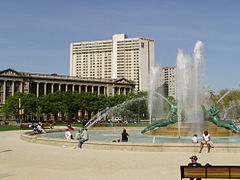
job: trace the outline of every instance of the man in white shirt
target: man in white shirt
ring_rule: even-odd
[[[87,141],[88,141],[89,137],[88,135],[87,128],[85,128],[82,132],[81,136],[78,142],[78,148],[82,148],[83,143]]]

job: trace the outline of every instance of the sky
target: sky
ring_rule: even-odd
[[[62,75],[69,75],[69,59],[70,55],[69,48],[71,42],[93,41],[100,40],[110,40],[113,34],[117,34],[122,33],[127,34],[129,38],[140,37],[150,38],[155,40],[156,63],[162,67],[171,67],[176,65],[176,57],[179,48],[192,56],[195,43],[199,40],[204,43],[204,56],[207,82],[210,89],[214,91],[219,91],[223,89],[240,89],[240,61],[239,57],[240,49],[240,0],[203,0],[199,1],[193,0],[123,0],[119,1],[109,0],[12,0],[0,0],[0,70],[11,68],[17,71],[34,73],[47,74],[56,73]]]

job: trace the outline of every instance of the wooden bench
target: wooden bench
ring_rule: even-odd
[[[205,179],[209,178],[213,178],[230,179],[240,179],[240,166],[180,166],[181,174],[181,179],[186,178],[205,178]]]

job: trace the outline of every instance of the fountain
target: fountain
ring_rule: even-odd
[[[191,143],[191,138],[193,134],[201,135],[203,130],[209,130],[213,143],[220,143],[220,146],[215,146],[214,150],[224,152],[239,152],[240,144],[240,137],[239,139],[240,129],[232,120],[221,120],[219,117],[219,112],[218,105],[229,92],[223,95],[215,104],[210,105],[204,101],[206,101],[206,95],[204,79],[204,60],[202,54],[203,43],[199,41],[195,45],[193,57],[186,55],[182,50],[178,50],[177,61],[177,104],[173,103],[163,96],[160,88],[159,87],[160,82],[159,81],[160,76],[159,67],[152,68],[150,86],[149,84],[148,104],[150,120],[151,124],[140,132],[136,127],[126,127],[130,133],[129,143],[113,143],[112,140],[120,137],[121,133],[123,127],[115,129],[107,127],[103,128],[91,129],[89,131],[91,137],[90,142],[86,142],[86,147],[101,149],[109,149],[128,150],[133,151],[137,150],[152,151],[163,151],[176,152],[180,151],[185,152],[199,152],[199,145]],[[44,141],[54,143],[65,144],[69,144],[69,147],[73,145],[65,140],[62,140],[65,132],[58,132],[39,135],[40,137],[23,136],[22,138],[32,142],[39,140],[40,143]],[[131,101],[147,100],[143,98],[138,99],[132,99],[125,102],[114,107],[103,110],[90,120],[87,126],[89,128],[96,123],[114,111],[115,109],[122,108]],[[163,118],[163,112],[164,104],[169,106],[170,108],[169,112],[166,118]],[[240,105],[240,102],[236,102],[230,106],[233,107]],[[225,115],[229,112],[231,108],[225,110]],[[57,141],[55,138],[62,139]],[[177,136],[182,138],[176,138]]]
[[[161,119],[154,122],[151,121],[151,124],[142,131],[143,134],[154,135],[185,136],[191,136],[194,134],[201,134],[204,130],[211,129],[211,132],[213,135],[224,136],[227,134],[232,134],[225,131],[225,128],[229,129],[235,133],[240,134],[239,128],[231,120],[225,121],[218,119],[218,110],[216,105],[211,105],[208,111],[203,104],[206,104],[206,92],[205,88],[206,86],[204,74],[204,60],[202,50],[203,52],[203,44],[200,40],[195,45],[193,57],[186,54],[181,50],[178,50],[176,71],[177,101],[177,106],[172,104],[158,92],[158,84],[153,85],[150,83],[154,83],[158,80],[153,80],[159,73],[154,69],[150,75],[151,82],[150,80],[149,100],[150,114],[152,114],[152,102],[156,96],[159,96],[171,106],[171,109],[166,119]],[[231,91],[227,91],[217,102],[218,103]],[[216,133],[218,129],[223,133]],[[218,128],[216,126],[224,127],[224,129]],[[215,125],[211,124],[214,123]]]

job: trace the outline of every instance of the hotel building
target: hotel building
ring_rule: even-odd
[[[154,40],[145,38],[129,38],[124,34],[114,34],[111,40],[107,40],[86,42],[74,42],[70,44],[70,76],[83,77],[96,78],[100,78],[115,79],[124,78],[135,82],[135,91],[147,91],[148,86],[150,67],[154,65],[155,57]]]
[[[176,100],[176,68],[174,67],[164,67],[166,68],[161,68],[161,74],[160,83],[163,89],[163,94],[165,97],[170,96],[174,97]]]

